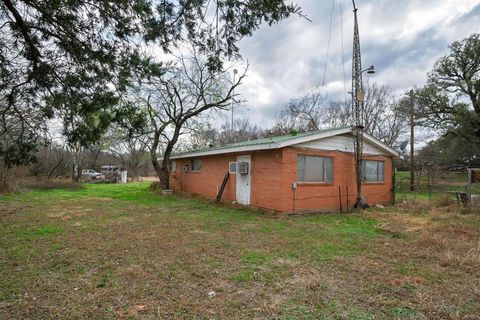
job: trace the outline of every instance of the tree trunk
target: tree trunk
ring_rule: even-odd
[[[169,169],[168,165],[166,166],[161,165],[159,176],[160,181],[160,185],[162,190],[168,190],[170,189],[169,180]]]
[[[75,145],[74,150],[74,158],[72,172],[72,180],[75,182],[80,182],[82,168],[81,163],[81,147],[78,141]]]
[[[160,165],[158,161],[158,158],[157,151],[160,139],[160,134],[157,132],[155,132],[150,150],[150,155],[152,164],[157,175],[161,182],[161,178],[162,174]]]
[[[50,171],[47,177],[47,180],[49,180],[54,172],[59,166],[63,161],[63,156],[57,163]]]
[[[176,124],[172,139],[168,142],[164,152],[162,161],[160,164],[157,157],[157,150],[160,140],[160,134],[158,131],[154,136],[154,137],[151,149],[151,158],[153,166],[155,170],[160,181],[160,185],[163,190],[167,190],[170,188],[169,179],[169,169],[170,157],[174,147],[177,142],[180,135],[180,130],[183,124],[184,123],[179,123],[181,124]]]
[[[158,177],[160,181],[160,185],[162,190],[168,190],[169,188],[169,168],[168,164],[170,156],[170,154],[166,155],[165,153],[163,158],[162,163],[159,163],[157,154],[156,149],[158,146],[159,142],[154,139],[154,141],[152,145],[151,154],[150,152],[152,164]]]

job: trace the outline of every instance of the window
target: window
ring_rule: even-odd
[[[172,162],[171,160],[170,167],[170,172],[175,172],[176,170],[176,162],[174,159]]]
[[[384,180],[384,162],[382,161],[363,160],[362,163],[362,168],[364,181],[369,182],[383,182]]]
[[[303,182],[324,182],[331,183],[333,174],[333,159],[328,157],[308,156],[300,155],[297,159],[297,169],[298,181]]]
[[[229,173],[233,174],[236,173],[237,169],[237,162],[229,162]]]
[[[201,171],[202,167],[202,160],[200,159],[193,159],[192,162],[192,171]]]

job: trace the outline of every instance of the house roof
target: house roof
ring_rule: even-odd
[[[230,153],[251,151],[260,150],[276,149],[311,141],[333,136],[352,133],[352,127],[342,127],[309,132],[272,137],[246,141],[229,144],[228,145],[201,149],[177,153],[171,156],[171,159],[177,159],[212,155]],[[372,136],[368,134],[364,133],[364,139],[384,151],[386,155],[397,157],[400,156],[396,151]]]

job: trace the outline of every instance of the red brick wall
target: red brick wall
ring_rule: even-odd
[[[176,161],[176,171],[171,174],[171,187],[175,190],[180,190],[199,194],[211,198],[215,198],[218,190],[221,186],[225,175],[228,170],[228,163],[236,161],[236,155],[230,154],[221,155],[201,157],[202,161],[202,170],[199,172],[195,172],[191,171],[191,158],[174,160]],[[224,191],[222,199],[227,200],[236,200],[236,174],[231,174]],[[188,173],[184,173],[183,168],[186,163],[190,169]]]
[[[282,184],[282,167],[283,163],[282,158],[282,152],[281,148],[276,150],[270,150],[254,152],[252,155],[252,168],[251,175],[252,182],[251,197],[251,203],[253,206],[281,211],[283,211],[282,202],[280,195]]]
[[[288,147],[283,149],[283,159],[282,198],[283,200],[282,211],[293,211],[293,191],[291,188],[292,183],[297,181],[297,155],[312,155],[329,157],[333,157],[333,179],[332,183],[304,183],[298,182],[295,194],[295,211],[310,211],[318,209],[327,210],[340,210],[339,186],[342,194],[342,206],[344,211],[347,205],[347,185],[348,187],[348,201],[349,207],[353,206],[356,196],[356,184],[355,163],[353,154],[339,151],[327,151],[303,148]],[[391,190],[392,186],[392,158],[384,156],[376,156],[372,157],[367,155],[363,158],[370,160],[377,160],[384,161],[385,166],[384,179],[384,183],[363,183],[363,194],[369,204],[382,203],[387,203],[391,202],[392,198]]]
[[[297,154],[333,157],[333,182],[329,184],[315,183],[299,183],[295,195],[295,211],[334,210],[339,210],[339,186],[342,193],[342,204],[344,211],[347,204],[346,190],[348,185],[349,197],[349,206],[352,207],[355,201],[356,195],[355,170],[353,154],[336,151],[327,151],[290,147],[282,149],[259,151],[249,153],[227,154],[202,157],[202,171],[183,173],[183,167],[185,163],[191,167],[191,159],[176,159],[177,167],[171,178],[172,189],[196,193],[211,198],[215,197],[225,174],[228,169],[228,162],[236,161],[238,155],[251,154],[251,206],[289,212],[293,211],[293,198],[292,183],[297,181]],[[364,159],[383,160],[385,164],[384,183],[370,183],[364,184],[363,193],[369,204],[391,202],[392,172],[392,161],[390,157],[380,156],[368,157]],[[224,200],[236,201],[236,174],[231,174],[223,196]]]

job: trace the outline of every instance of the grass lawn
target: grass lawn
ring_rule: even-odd
[[[198,199],[156,195],[150,192],[146,183],[123,185],[86,185],[80,189],[37,190],[0,197],[0,319],[112,319],[123,318],[156,319],[456,319],[478,319],[480,312],[480,214],[451,207],[436,209],[389,208],[365,211],[358,214],[326,214],[304,217],[277,217],[249,210],[215,206]]]

